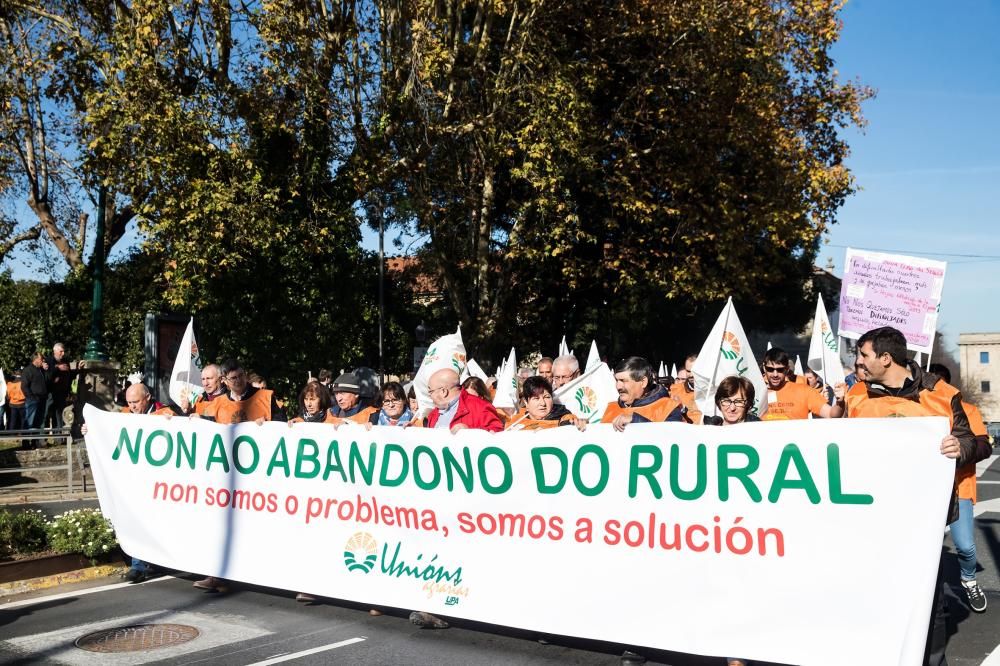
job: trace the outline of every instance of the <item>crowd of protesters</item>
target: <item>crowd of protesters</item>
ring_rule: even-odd
[[[811,369],[799,377],[793,373],[789,355],[778,347],[766,351],[761,366],[765,382],[767,408],[761,416],[755,412],[756,388],[746,377],[730,376],[719,381],[714,397],[716,415],[703,415],[695,401],[694,355],[686,357],[677,377],[659,377],[650,361],[633,355],[613,367],[618,399],[605,407],[602,420],[618,431],[640,422],[670,422],[724,427],[769,420],[935,415],[948,417],[952,430],[940,445],[941,454],[956,461],[956,488],[947,519],[959,554],[961,584],[971,610],[984,613],[987,599],[975,579],[976,565],[972,504],[976,501],[975,463],[989,455],[992,445],[978,409],[963,400],[945,367],[937,365],[929,373],[907,358],[905,337],[898,330],[886,326],[867,333],[858,340],[857,360],[847,382],[830,386]],[[289,426],[306,423],[439,428],[455,433],[467,428],[493,432],[573,426],[584,430],[588,425],[556,400],[556,390],[582,375],[574,355],[540,359],[534,368],[521,368],[517,373],[519,404],[513,409],[497,409],[493,404],[497,380],[461,376],[453,369],[441,369],[430,375],[425,388],[434,408],[421,412],[412,383],[389,381],[378,387],[372,376],[361,369],[336,376],[324,369],[302,386]],[[127,412],[139,414],[185,415],[226,423],[286,421],[286,411],[264,379],[248,372],[239,361],[206,366],[201,373],[202,391],[193,402],[186,400],[169,408],[154,402],[142,383],[129,387]],[[64,379],[60,373],[63,350],[58,344],[48,360],[37,354],[19,377],[23,398],[8,384],[10,403],[21,397],[27,427],[38,427],[47,399],[49,407],[65,404],[65,396],[49,400]],[[927,647],[928,663],[943,663],[945,640],[943,577],[939,570]],[[410,620],[423,627],[444,628],[448,623],[428,613],[414,612]],[[220,592],[228,589],[227,581],[210,576],[193,583],[196,588]],[[135,559],[128,580],[143,581],[149,574],[149,565]],[[643,656],[629,650],[622,658],[623,663],[642,663]],[[298,601],[316,601],[314,596],[301,591]],[[728,666],[744,666],[746,660],[729,658]]]

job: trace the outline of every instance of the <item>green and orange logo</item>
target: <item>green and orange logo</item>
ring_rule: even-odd
[[[725,331],[720,349],[720,351],[723,357],[731,361],[736,359],[740,356],[741,350],[741,345],[739,340],[736,335],[729,331]]]
[[[588,386],[582,386],[575,391],[573,398],[576,400],[580,412],[587,416],[591,415],[597,409],[597,395],[595,391]]]
[[[377,560],[377,550],[378,544],[372,535],[366,532],[357,532],[348,539],[344,551],[344,561],[349,571],[359,570],[366,574],[373,569]]]

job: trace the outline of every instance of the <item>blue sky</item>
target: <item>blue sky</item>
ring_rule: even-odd
[[[846,246],[894,251],[948,261],[938,328],[953,345],[961,332],[1000,332],[1000,298],[996,297],[1000,275],[1000,130],[1000,3],[995,0],[970,0],[952,4],[890,0],[854,0],[842,10],[843,33],[833,52],[842,79],[858,79],[877,90],[877,96],[863,107],[869,126],[861,133],[850,131],[844,134],[853,149],[849,165],[862,189],[845,204],[820,253],[819,265],[832,258],[839,276]],[[954,255],[982,255],[988,259]]]

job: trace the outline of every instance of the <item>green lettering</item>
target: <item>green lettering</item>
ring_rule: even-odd
[[[842,480],[839,451],[839,446],[835,443],[830,443],[827,448],[828,477],[830,488],[830,498],[832,503],[837,504],[849,504],[866,505],[873,504],[873,497],[868,494],[845,494],[842,490]]]
[[[291,473],[287,455],[286,444],[283,436],[277,444],[269,462],[267,470],[267,476],[271,476],[273,472],[276,468],[280,468],[284,473],[284,475],[287,479]]]
[[[154,430],[148,437],[145,443],[145,457],[148,463],[152,466],[164,466],[173,456],[173,439],[169,432],[162,430]],[[166,441],[166,449],[162,458],[158,459],[153,456],[152,450],[154,442],[157,437],[162,438]]]
[[[759,468],[760,459],[758,453],[754,447],[743,444],[720,444],[717,450],[718,482],[719,500],[726,501],[730,498],[729,481],[735,479],[740,481],[751,500],[756,503],[762,502],[762,495],[759,489],[750,476]],[[747,458],[746,464],[741,467],[731,467],[729,463],[729,454],[741,454]]]
[[[320,473],[319,454],[318,444],[313,440],[307,438],[303,438],[299,440],[294,473],[295,478],[314,478]],[[307,471],[303,468],[306,462],[310,463],[311,470]],[[311,449],[307,454],[306,450],[307,448]]]
[[[811,503],[816,504],[820,503],[820,496],[807,465],[798,446],[793,443],[784,446],[768,496],[769,502],[776,503],[784,489],[804,489]],[[794,463],[799,479],[791,479],[787,478],[789,463]]]
[[[707,485],[707,447],[703,444],[698,445],[696,451],[696,466],[697,464],[695,487],[691,490],[685,490],[680,487],[679,472],[680,445],[672,443],[670,458],[670,475],[669,480],[672,494],[678,499],[687,500],[696,500],[703,495]]]
[[[511,487],[513,482],[512,475],[512,465],[505,451],[497,447],[484,447],[480,453],[478,459],[478,468],[481,485],[486,492],[492,494],[501,494],[507,492]],[[487,476],[486,471],[486,461],[489,456],[494,456],[499,459],[504,469],[503,479],[499,485],[492,485]]]
[[[258,465],[260,456],[258,447],[254,439],[245,435],[241,435],[234,441],[233,448],[233,463],[237,471],[243,474],[252,474],[256,469]],[[252,453],[252,462],[246,466],[241,465],[239,454],[239,448],[241,444],[248,444]]]
[[[196,463],[196,433],[192,432],[191,437],[190,447],[188,447],[183,432],[176,432],[177,449],[176,468],[181,469],[182,455],[187,463],[189,469],[194,470]]]
[[[328,446],[326,464],[323,475],[323,480],[326,481],[329,477],[331,473],[335,472],[339,473],[343,482],[347,483],[347,475],[343,467],[339,454],[339,444],[338,440],[332,440]]]
[[[628,492],[630,498],[635,498],[637,494],[638,477],[642,476],[646,479],[654,498],[659,499],[663,497],[662,488],[653,475],[661,468],[663,461],[662,451],[656,445],[634,445],[630,452],[629,475],[629,485]],[[654,458],[649,466],[639,466],[639,457],[643,454],[650,454]]]
[[[366,467],[361,457],[357,441],[352,441],[349,456],[350,478],[352,483],[356,483],[355,470],[358,468],[362,477],[367,485],[371,486],[373,482],[375,468],[376,450],[376,445],[373,441],[369,447],[368,463]]]
[[[120,456],[123,445],[125,446],[129,458],[133,464],[137,464],[138,462],[142,437],[142,429],[137,430],[134,446],[126,428],[120,429],[119,439],[116,448],[112,455],[112,460],[117,460]]]
[[[383,456],[379,481],[380,485],[387,487],[393,487],[401,485],[408,473],[409,467],[409,461],[404,449],[397,444],[386,444],[383,450]],[[388,473],[391,456],[394,453],[398,454],[401,461],[401,469],[398,476],[394,479],[388,478]]]
[[[209,471],[213,463],[220,463],[227,474],[230,470],[225,447],[221,434],[214,435],[210,448],[210,450],[206,465],[206,471]]]
[[[467,446],[462,449],[463,461],[459,462],[449,448],[445,447],[443,450],[443,456],[448,492],[453,491],[454,487],[454,474],[457,474],[461,480],[463,486],[468,493],[472,493],[474,476],[470,450]],[[464,462],[464,467],[460,464]]]
[[[441,475],[441,471],[440,464],[432,450],[428,446],[420,445],[413,450],[413,464],[414,480],[418,487],[425,490],[433,490],[440,483]],[[431,481],[426,481],[422,478],[418,461],[421,454],[427,456],[431,461],[433,469],[433,476]]]
[[[605,451],[599,446],[595,444],[587,444],[579,448],[574,456],[572,472],[574,484],[578,491],[585,496],[595,496],[601,493],[605,488],[608,482],[610,465]],[[595,486],[591,487],[586,487],[583,482],[581,474],[581,460],[585,454],[592,454],[597,456],[600,466],[600,475]]]
[[[540,494],[555,494],[561,491],[564,486],[568,476],[568,457],[564,451],[555,447],[538,447],[531,450],[531,455],[537,490]],[[546,484],[542,456],[551,456],[557,459],[561,469],[558,480],[553,484]]]

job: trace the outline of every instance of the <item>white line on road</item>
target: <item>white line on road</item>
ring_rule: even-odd
[[[294,653],[277,656],[267,660],[253,663],[247,666],[267,666],[288,661],[302,657],[327,651],[365,641],[365,637],[355,637],[338,642]]]
[[[986,658],[981,664],[980,666],[1000,666],[1000,645],[998,645]]]
[[[10,609],[40,604],[57,600],[76,597],[128,587],[136,587],[140,585],[146,585],[171,579],[171,576],[162,576],[145,581],[141,583],[131,583],[127,582],[111,584],[98,587],[81,589],[77,591],[63,593],[36,597],[29,599],[19,601],[15,601],[0,605],[0,610]]]

